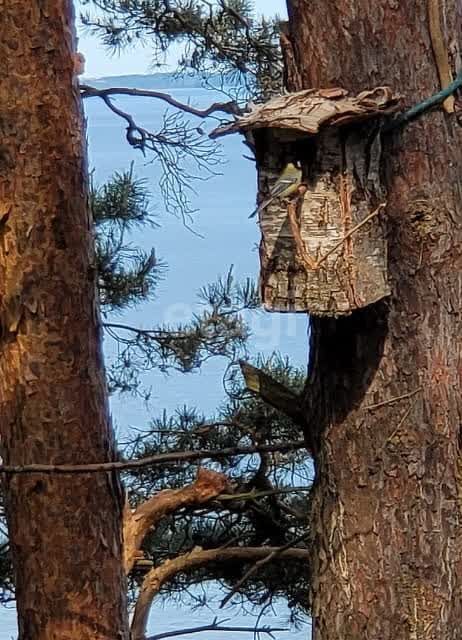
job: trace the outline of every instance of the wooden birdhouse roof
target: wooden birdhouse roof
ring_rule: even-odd
[[[313,89],[292,93],[277,97],[262,105],[257,107],[234,122],[218,127],[210,135],[214,138],[237,132],[244,132],[261,128],[291,129],[295,131],[308,133],[312,135],[317,134],[322,126],[339,126],[368,119],[382,115],[390,115],[399,109],[399,97],[394,95],[389,87],[385,86],[362,92],[356,96],[350,96],[347,91],[341,88],[321,89],[317,90]]]

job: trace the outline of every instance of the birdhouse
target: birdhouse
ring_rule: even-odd
[[[242,132],[255,154],[258,176],[259,203],[267,199],[288,163],[296,164],[302,171],[301,186],[289,197],[276,197],[257,213],[262,235],[260,246],[260,287],[263,304],[268,311],[309,313],[315,315],[340,316],[378,301],[390,294],[387,273],[387,242],[385,224],[386,195],[381,182],[381,125],[385,117],[399,109],[398,100],[387,87],[380,87],[351,97],[344,89],[307,90],[278,97],[213,132],[213,138],[235,132]]]

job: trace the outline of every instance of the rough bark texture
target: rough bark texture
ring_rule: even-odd
[[[75,46],[72,3],[68,0],[0,0],[0,131],[0,418],[1,454],[5,464],[54,463],[87,463],[113,459],[114,451],[101,353],[91,225],[87,203],[87,178],[82,111],[74,72]],[[114,640],[128,637],[122,553],[120,485],[109,473],[76,476],[7,475],[4,484],[10,538],[15,571],[20,640]]]
[[[418,640],[425,639],[454,640],[462,638],[462,516],[460,459],[462,404],[460,393],[461,376],[462,240],[462,139],[456,118],[439,110],[385,139],[389,265],[391,299],[341,319],[315,319],[312,323],[311,373],[306,392],[307,411],[314,429],[306,435],[311,449],[315,451],[317,477],[313,510],[314,551],[313,580],[314,639],[319,640]],[[291,90],[340,85],[354,93],[383,83],[404,96],[405,104],[412,105],[440,88],[430,40],[427,3],[420,0],[343,0],[334,3],[323,0],[288,0],[289,22],[285,47],[291,73],[288,79]],[[454,0],[440,3],[444,40],[458,65],[460,58],[462,5]]]
[[[346,90],[339,87],[326,90],[306,90],[277,97],[261,105],[257,105],[250,111],[232,122],[219,126],[209,136],[214,139],[238,131],[251,131],[268,128],[289,130],[311,136],[319,133],[321,129],[329,126],[338,127],[342,125],[357,123],[385,114],[391,114],[398,109],[398,100],[387,87],[378,87],[370,91],[365,91],[356,96],[348,94]]]
[[[133,512],[126,503],[124,518],[124,567],[127,574],[131,571],[136,561],[145,557],[141,547],[145,537],[149,531],[157,526],[160,520],[184,507],[198,506],[208,502],[229,488],[229,480],[225,475],[211,470],[201,468],[194,483],[185,486],[179,489],[173,490],[167,489],[156,494],[141,504]]]

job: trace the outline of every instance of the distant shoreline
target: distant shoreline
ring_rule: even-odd
[[[207,89],[211,89],[215,86],[219,87],[224,85],[229,86],[237,86],[236,77],[228,77],[228,83],[225,78],[217,74],[213,75],[180,75],[164,72],[165,73],[145,74],[139,74],[107,76],[95,78],[87,77],[82,77],[82,83],[89,84],[98,88],[103,88],[119,86],[142,89],[179,89],[184,88]]]

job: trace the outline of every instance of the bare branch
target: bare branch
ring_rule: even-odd
[[[264,557],[258,560],[244,575],[235,585],[228,595],[224,598],[220,604],[220,608],[223,608],[244,583],[262,567],[273,560],[278,558],[283,553],[296,547],[294,546],[307,538],[308,533],[306,531],[302,536],[290,541],[285,545],[279,548],[276,548],[271,551]]]
[[[156,338],[160,336],[181,335],[181,331],[166,330],[158,329],[144,329],[125,324],[109,322],[103,322],[101,326],[107,329],[118,329],[134,333],[138,335],[146,336],[152,338]]]
[[[124,87],[113,87],[104,89],[100,89],[84,84],[80,84],[81,98],[98,97],[104,100],[104,96],[117,95],[124,95],[159,99],[180,110],[200,118],[206,118],[215,113],[220,112],[235,115],[243,115],[243,110],[239,108],[235,101],[221,102],[214,103],[205,109],[198,109],[184,103],[178,101],[169,94],[157,91]]]
[[[60,474],[73,474],[115,471],[121,471],[180,461],[193,461],[207,459],[219,459],[230,456],[247,455],[262,452],[286,452],[305,448],[305,440],[298,440],[281,443],[267,444],[256,446],[231,447],[215,450],[182,451],[159,454],[129,461],[82,464],[54,464],[0,465],[0,473],[14,474],[37,473],[49,474],[53,473]]]
[[[163,586],[177,574],[187,572],[213,562],[224,562],[236,560],[245,561],[251,561],[266,558],[273,553],[272,558],[281,560],[288,559],[308,560],[312,554],[306,549],[293,548],[283,550],[279,547],[233,547],[204,550],[200,547],[196,547],[190,552],[168,560],[159,566],[150,570],[144,578],[134,613],[131,630],[133,640],[144,640],[145,632],[149,613],[153,600]]]
[[[152,152],[161,166],[162,174],[159,185],[164,198],[167,210],[177,215],[180,213],[185,225],[193,212],[187,195],[188,191],[193,191],[191,183],[196,180],[204,180],[218,173],[212,167],[218,164],[220,159],[219,148],[208,139],[201,128],[184,119],[184,115],[181,110],[174,113],[164,114],[162,128],[156,132],[152,132],[138,124],[132,115],[115,105],[109,94],[101,90],[97,94],[111,111],[126,122],[126,139],[133,148],[141,150],[144,155],[148,151]]]
[[[166,632],[150,636],[145,640],[160,640],[180,635],[184,635],[209,631],[242,632],[246,632],[256,634],[260,633],[267,634],[271,637],[273,637],[273,633],[279,631],[287,631],[290,629],[265,626],[257,627],[222,626],[224,623],[228,621],[228,618],[220,621],[215,618],[211,624],[199,626],[199,627],[181,629],[174,631]]]
[[[298,493],[309,492],[312,490],[312,486],[301,486],[297,487],[283,487],[271,489],[263,491],[257,491],[253,490],[244,493],[228,494],[221,493],[214,501],[224,502],[238,500],[255,500],[260,498],[289,493]]]
[[[143,557],[140,548],[147,533],[153,527],[164,517],[185,506],[194,506],[204,504],[217,496],[229,487],[227,477],[220,473],[205,469],[199,469],[196,481],[191,484],[175,490],[167,489],[156,494],[141,504],[133,512],[127,504],[124,514],[124,560],[125,570],[128,575],[136,561]]]
[[[157,152],[159,148],[155,145],[165,145],[173,147],[185,147],[185,143],[178,139],[174,139],[167,136],[163,133],[153,133],[142,127],[136,123],[132,115],[116,106],[107,94],[102,93],[99,95],[111,111],[112,111],[127,122],[126,136],[128,143],[135,148],[140,149],[144,153],[146,149]]]

